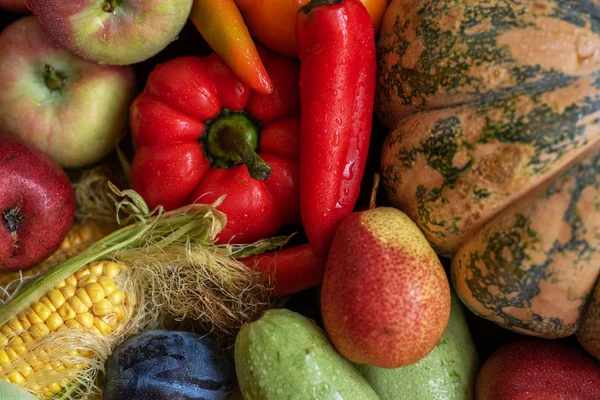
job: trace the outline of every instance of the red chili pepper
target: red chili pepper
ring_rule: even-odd
[[[299,48],[300,72],[301,119],[300,154],[300,205],[302,220],[311,247],[317,256],[323,257],[327,254],[335,231],[340,222],[354,210],[359,193],[367,156],[372,124],[376,66],[375,44],[373,24],[365,7],[359,0],[312,0],[297,13],[296,36]]]
[[[131,129],[137,148],[132,164],[131,173],[132,188],[142,195],[151,208],[162,205],[167,211],[193,202],[212,203],[225,193],[224,202],[217,207],[227,215],[228,223],[219,236],[219,242],[245,243],[273,235],[285,224],[299,223],[298,175],[299,139],[299,107],[298,66],[296,62],[261,49],[260,54],[274,86],[273,92],[267,95],[256,92],[238,78],[220,57],[214,53],[206,57],[180,57],[159,65],[150,74],[144,92],[136,98],[131,107]]]
[[[261,272],[265,272],[272,275],[275,281],[275,296],[282,296],[296,293],[313,287],[322,283],[326,264],[326,258],[317,258],[314,254],[309,245],[306,244],[276,252],[271,252],[245,258],[238,260],[251,268]]]

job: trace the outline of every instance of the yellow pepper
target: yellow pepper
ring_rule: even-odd
[[[273,89],[271,81],[260,58],[255,44],[240,12],[233,0],[194,0],[193,6],[190,16],[190,20],[213,50],[221,57],[240,79],[249,85],[254,90],[264,94],[270,94]]]

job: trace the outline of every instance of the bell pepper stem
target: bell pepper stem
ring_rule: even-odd
[[[237,154],[248,169],[250,175],[253,179],[260,180],[265,180],[269,178],[271,170],[270,166],[258,155],[242,134],[237,131],[229,130],[225,130],[220,133],[219,137],[222,147],[228,151]]]

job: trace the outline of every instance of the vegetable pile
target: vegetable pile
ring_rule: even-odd
[[[600,399],[600,133],[599,127],[600,3],[584,0],[263,0],[144,0],[140,1],[0,0],[0,81],[0,399],[102,400],[157,399],[317,400],[324,399],[403,399],[510,400],[525,394],[532,399]]]

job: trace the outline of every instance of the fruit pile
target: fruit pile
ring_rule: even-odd
[[[95,2],[56,0],[0,0],[0,151],[0,400],[37,399],[70,400],[190,399],[302,400],[339,399],[425,400],[600,399],[600,4],[585,0],[166,0],[102,0]]]

